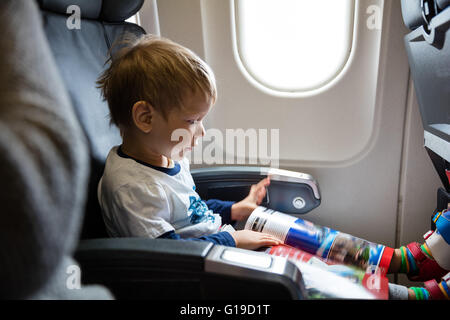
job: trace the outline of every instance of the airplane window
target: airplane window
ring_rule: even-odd
[[[343,69],[349,58],[353,40],[354,12],[355,5],[353,0],[323,0],[319,1],[301,0],[234,0],[235,40],[235,54],[243,72],[259,85],[276,92],[294,93],[305,92],[320,88],[333,80]]]

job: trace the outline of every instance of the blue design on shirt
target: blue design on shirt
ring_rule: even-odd
[[[197,198],[194,196],[190,196],[189,198],[190,202],[190,206],[187,213],[190,218],[190,221],[193,225],[206,220],[211,219],[213,223],[215,220],[212,210],[209,210],[205,202],[200,199],[201,198]]]

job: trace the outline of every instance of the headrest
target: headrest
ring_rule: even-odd
[[[405,24],[408,28],[412,30],[417,28],[425,23],[425,19],[423,17],[421,4],[422,0],[401,0],[402,15]],[[445,9],[450,6],[450,0],[435,0],[435,4],[438,6],[437,11],[439,12]]]
[[[130,17],[137,13],[142,6],[145,0],[135,0],[131,1],[129,0],[125,1],[121,0],[103,0],[101,19],[102,21],[113,22],[119,22],[124,21]]]
[[[135,14],[142,7],[144,0],[64,0],[38,0],[39,6],[43,10],[65,15],[69,15],[74,12],[72,11],[67,12],[68,6],[75,5],[80,8],[81,19],[90,19],[108,22],[122,22]]]
[[[401,5],[403,20],[405,25],[411,30],[415,29],[420,26],[424,24],[424,19],[422,15],[421,0],[401,0]],[[450,1],[450,0],[446,0],[446,1]]]
[[[436,0],[438,7],[442,10],[449,6],[450,6],[450,0]]]

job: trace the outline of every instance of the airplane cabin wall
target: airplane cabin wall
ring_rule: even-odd
[[[424,138],[422,122],[412,80],[410,78],[408,91],[405,129],[405,135],[403,145],[401,180],[399,196],[398,228],[397,241],[402,246],[414,241],[423,242],[422,236],[430,229],[430,222],[431,215],[435,209],[437,197],[437,190],[442,184],[423,145]],[[417,286],[417,282],[410,282],[405,275],[399,275],[399,283],[406,285],[410,285]]]
[[[408,30],[404,27],[401,15],[400,1],[356,0],[356,25],[352,56],[344,73],[337,82],[319,94],[288,98],[270,95],[252,85],[238,66],[233,51],[232,21],[231,16],[232,0],[158,0],[157,5],[161,35],[187,46],[210,64],[216,75],[219,97],[206,122],[206,128],[228,129],[280,128],[280,168],[312,174],[319,184],[322,197],[321,206],[301,218],[375,242],[397,247],[412,241],[421,241],[423,233],[429,229],[430,216],[435,206],[436,190],[441,185],[423,146],[423,130],[409,70],[403,39]],[[371,5],[383,7],[383,22],[381,30],[368,30],[364,27],[367,17],[366,9]],[[406,282],[405,278],[400,277],[400,282]]]

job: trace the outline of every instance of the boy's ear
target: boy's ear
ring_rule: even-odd
[[[152,122],[154,114],[154,109],[152,105],[145,101],[138,101],[133,105],[132,110],[132,118],[134,123],[138,129],[145,133],[149,133],[152,128]]]

